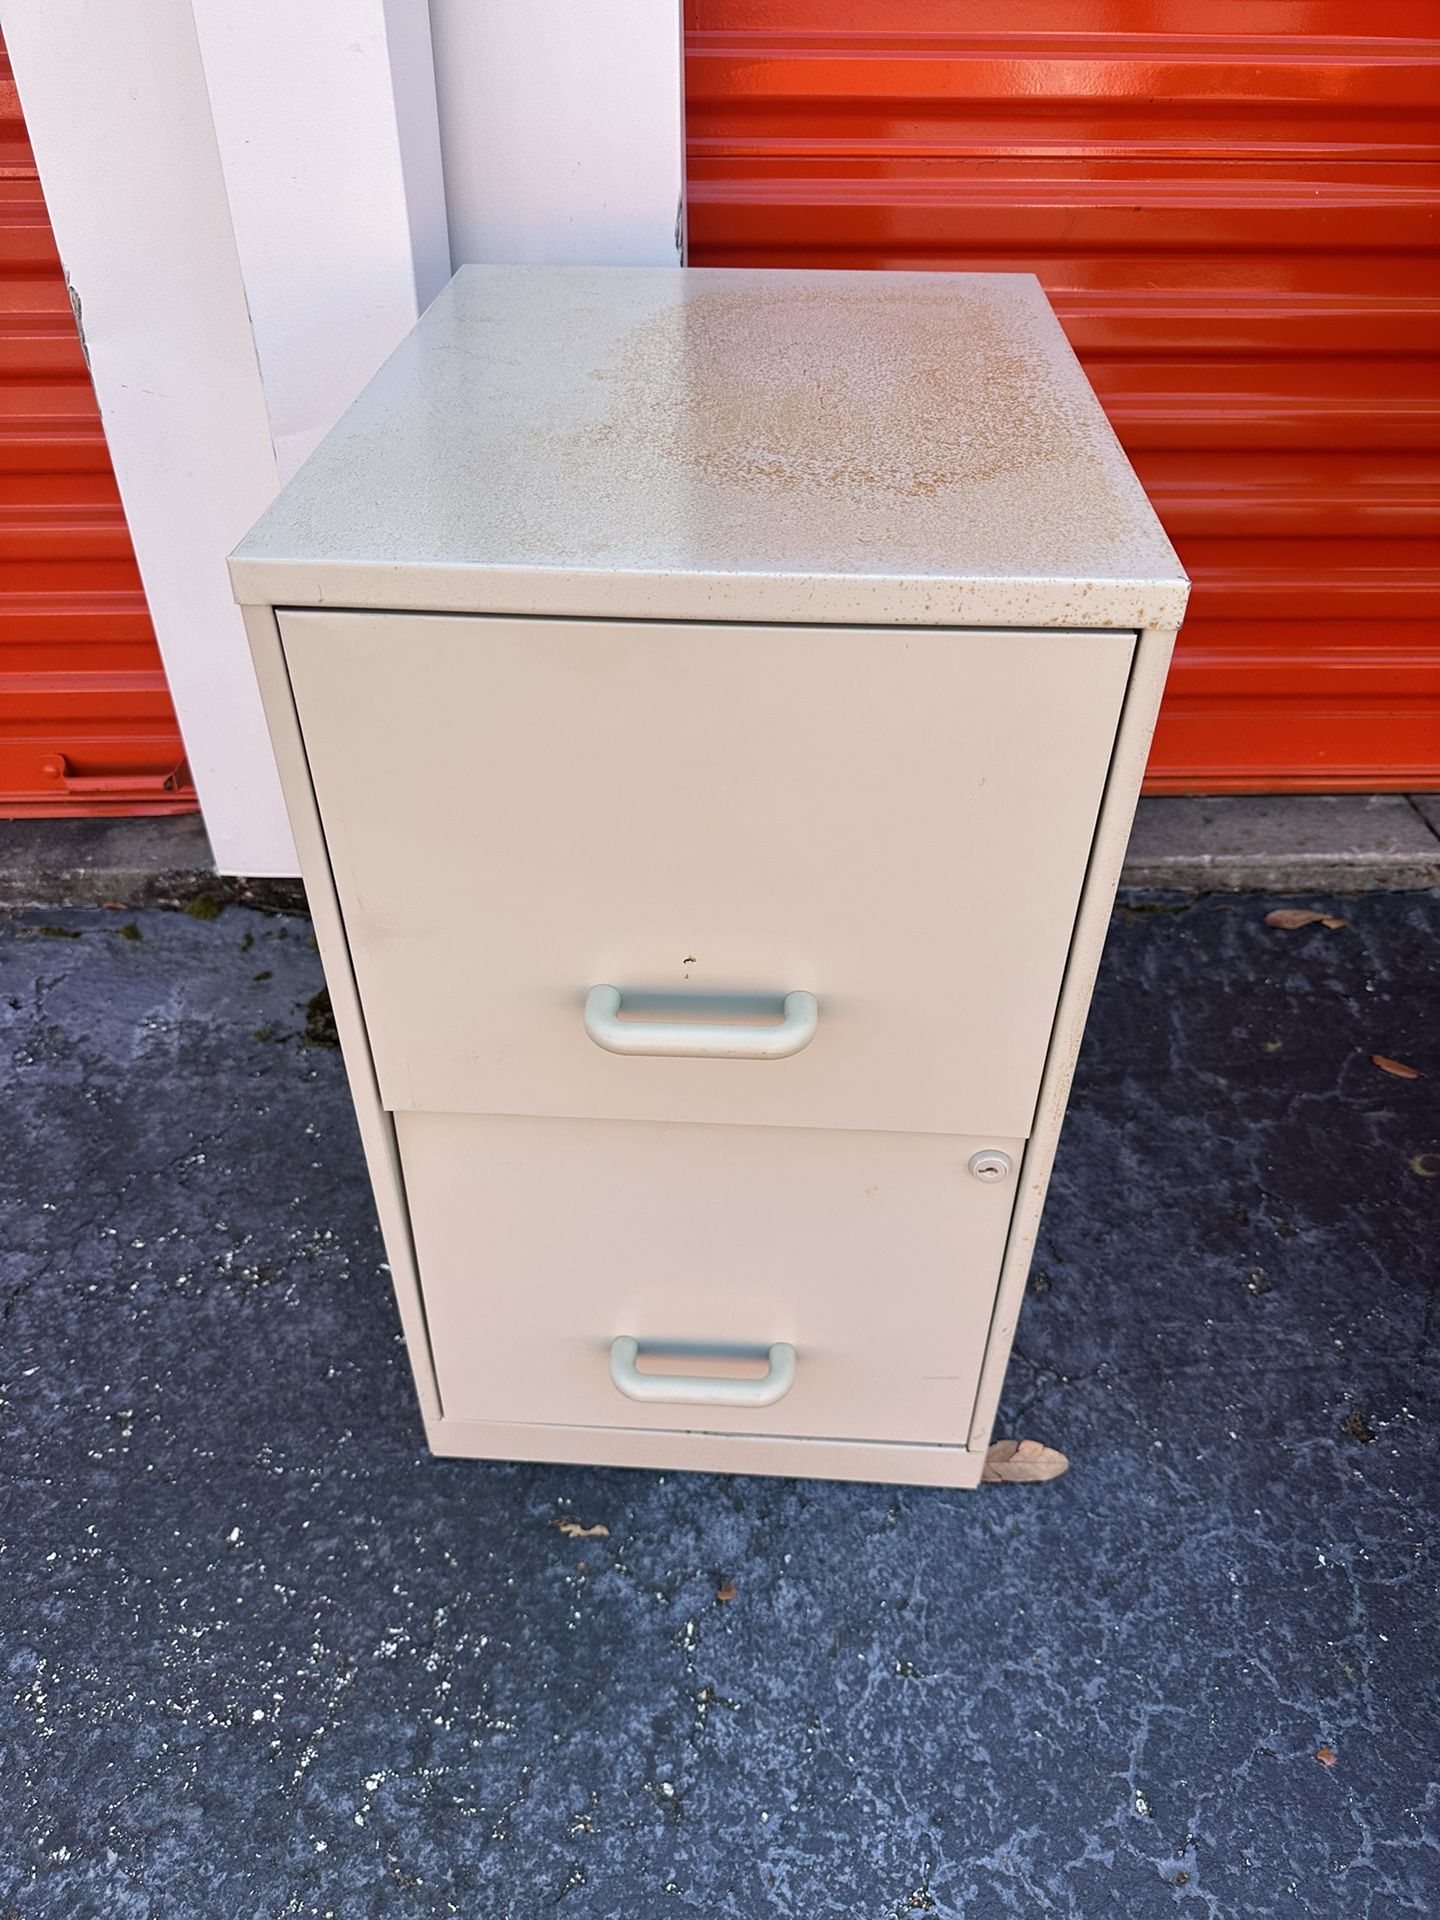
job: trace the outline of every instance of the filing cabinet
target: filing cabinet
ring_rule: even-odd
[[[438,1453],[973,1485],[979,1477],[1186,579],[1031,276],[629,269],[464,268],[232,558],[326,968],[429,1438]]]

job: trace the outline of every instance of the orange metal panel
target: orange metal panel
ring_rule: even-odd
[[[196,804],[95,402],[7,59],[0,43],[0,816],[193,812]]]
[[[1196,582],[1151,761],[1149,787],[1163,792],[1440,786],[1440,565],[1435,544],[1440,431],[1440,221],[1440,7],[1432,0],[853,0],[688,0],[686,77],[690,258],[697,264],[1027,270],[1038,272]]]

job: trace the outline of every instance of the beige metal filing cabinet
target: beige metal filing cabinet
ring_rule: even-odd
[[[431,1444],[448,1453],[973,1485],[980,1472],[1186,579],[1031,276],[470,267],[460,273],[232,559],[297,836]]]

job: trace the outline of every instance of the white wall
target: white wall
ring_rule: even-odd
[[[5,0],[5,31],[59,249],[79,300],[101,414],[217,866],[225,873],[292,874],[298,869],[224,557],[440,286],[455,260],[674,263],[683,156],[680,0],[273,0]]]
[[[680,0],[430,0],[451,248],[456,263],[676,265],[681,257],[677,236],[683,186],[683,80]]]

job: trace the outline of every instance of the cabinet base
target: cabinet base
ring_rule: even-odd
[[[427,1423],[427,1439],[434,1454],[448,1457],[815,1478],[961,1488],[977,1487],[985,1462],[985,1449],[691,1432],[656,1432],[643,1429],[453,1421],[442,1419]]]

